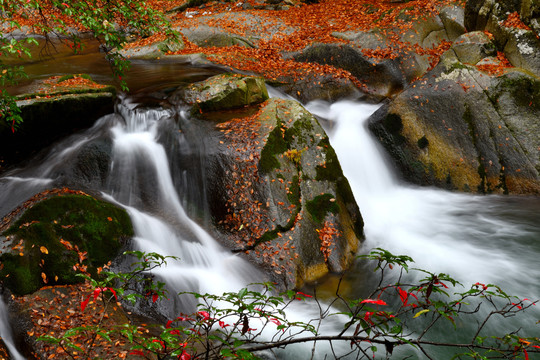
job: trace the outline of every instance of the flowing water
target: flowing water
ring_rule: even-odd
[[[449,274],[466,286],[456,291],[465,291],[476,282],[499,285],[509,294],[528,299],[540,299],[540,287],[537,282],[540,277],[540,199],[535,197],[485,196],[458,194],[436,189],[413,187],[399,182],[393,173],[383,151],[367,130],[367,119],[379,106],[343,101],[333,104],[322,102],[312,102],[306,106],[313,113],[323,118],[332,144],[335,149],[345,174],[349,181],[365,222],[366,239],[362,252],[367,253],[371,248],[381,247],[395,254],[407,254],[416,261],[412,266],[432,272]],[[500,317],[488,323],[487,329],[493,333],[505,333],[521,327],[525,330],[522,335],[539,336],[538,326],[534,324],[540,319],[540,311],[533,306],[526,316],[520,316],[512,321],[500,322]],[[367,281],[358,274],[369,270],[359,264],[348,276],[351,297],[355,295],[355,288],[362,289]],[[476,324],[462,324],[461,333],[455,339],[469,339]],[[448,338],[448,333],[437,333],[433,335]],[[480,311],[479,316],[486,315],[485,311]]]
[[[204,139],[182,132],[190,127],[191,120],[179,109],[145,108],[126,98],[118,107],[117,113],[100,119],[93,128],[62,141],[36,164],[11,172],[0,179],[0,214],[4,214],[27,197],[46,188],[64,185],[66,168],[85,145],[104,138],[112,143],[111,166],[100,190],[107,198],[124,206],[130,214],[135,228],[134,246],[140,250],[178,256],[180,260],[157,272],[174,292],[186,290],[200,292],[222,293],[226,291],[237,291],[248,283],[259,282],[265,278],[247,262],[223,248],[200,226],[186,214],[186,204],[196,202],[204,209],[206,198],[201,184],[203,164],[197,162],[204,150]],[[362,252],[374,247],[383,247],[397,254],[408,254],[416,260],[416,266],[432,271],[452,274],[464,283],[477,282],[496,283],[508,288],[509,292],[523,297],[540,298],[540,292],[534,280],[540,278],[540,268],[536,260],[540,254],[540,206],[538,199],[454,194],[439,190],[404,186],[395,179],[381,152],[366,131],[364,122],[377,107],[355,102],[340,102],[332,105],[320,102],[308,104],[308,109],[323,118],[345,173],[349,180],[365,221],[366,240]],[[353,289],[363,287],[365,269],[360,266],[349,273]],[[295,309],[291,314],[296,320],[308,320],[318,316],[313,307]],[[192,305],[175,299],[175,304],[164,311],[171,317],[181,308]],[[339,328],[340,324],[335,322],[326,331]],[[325,350],[318,348],[317,353],[324,357]],[[291,350],[302,354],[306,348]],[[172,138],[166,135],[171,133],[179,135]]]
[[[8,309],[4,301],[2,296],[0,296],[0,339],[3,340],[13,360],[24,360],[24,357],[20,353],[14,344],[12,334],[12,330],[10,326],[9,319]]]

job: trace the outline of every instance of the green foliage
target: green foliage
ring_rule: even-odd
[[[455,349],[453,359],[486,359],[503,358],[510,359],[529,358],[529,354],[540,353],[540,341],[536,338],[525,338],[519,335],[519,329],[502,336],[490,336],[482,333],[488,320],[494,316],[512,317],[537,303],[511,296],[495,285],[476,283],[466,291],[452,292],[461,284],[449,276],[410,268],[411,258],[405,255],[394,255],[383,249],[378,248],[360,258],[372,263],[380,278],[378,284],[367,297],[347,299],[338,293],[331,305],[325,305],[309,295],[291,290],[278,294],[271,283],[253,284],[239,290],[218,295],[184,292],[179,295],[197,299],[198,309],[192,314],[182,314],[149,332],[145,332],[130,324],[119,324],[114,330],[104,331],[99,325],[70,329],[57,336],[47,336],[39,339],[62,347],[66,351],[76,351],[90,355],[93,348],[82,348],[71,341],[74,336],[90,332],[110,341],[113,332],[119,333],[133,344],[131,354],[155,359],[227,359],[231,358],[257,359],[259,350],[282,349],[292,344],[328,342],[334,347],[339,343],[345,343],[351,354],[360,359],[371,359],[384,348],[388,359],[397,347],[411,347],[417,349],[430,358],[437,358],[433,353],[435,348]],[[123,274],[109,273],[100,281],[88,278],[92,283],[94,300],[100,295],[104,307],[121,296],[132,301],[152,295],[152,301],[162,301],[165,294],[162,282],[155,285],[148,281],[145,275],[171,258],[152,253],[130,252],[136,259],[130,272]],[[447,341],[431,341],[424,338],[436,326],[444,326],[444,333],[461,330],[456,327],[457,320],[468,322],[467,316],[475,316],[483,303],[492,309],[482,321],[475,320],[478,325],[476,331],[470,335],[470,342],[464,344]],[[307,306],[319,308],[319,318],[301,322],[289,320],[287,310],[296,301],[311,301]],[[324,322],[337,318],[343,319],[343,328],[335,334],[326,334],[319,331]],[[416,284],[402,283],[402,273],[416,271],[424,275]],[[146,284],[141,293],[125,291],[133,282]],[[397,281],[386,283],[388,272],[399,273]],[[474,305],[475,300],[482,304]]]
[[[164,32],[170,42],[178,42],[178,33],[169,27],[169,23],[162,13],[151,8],[145,1],[127,0],[122,1],[114,0],[98,3],[90,1],[66,0],[30,0],[26,1],[0,1],[0,11],[3,19],[7,19],[12,30],[23,30],[17,19],[22,18],[33,21],[32,27],[33,35],[44,36],[49,43],[51,33],[55,35],[76,53],[83,51],[84,43],[78,33],[74,31],[66,22],[67,18],[84,28],[96,38],[100,43],[110,64],[113,75],[117,79],[122,90],[128,91],[126,82],[121,78],[129,68],[129,61],[121,55],[120,51],[126,43],[129,37],[146,37],[158,32]],[[32,36],[25,38],[10,37],[9,33],[2,33],[0,37],[0,59],[6,59],[10,62],[0,60],[0,85],[5,86],[17,84],[17,82],[26,77],[23,67],[16,64],[21,62],[23,57],[31,57],[29,46],[39,44]],[[12,97],[3,90],[0,96],[0,121],[7,123],[15,130],[17,126],[22,120]]]

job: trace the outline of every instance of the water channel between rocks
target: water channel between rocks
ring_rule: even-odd
[[[499,284],[511,294],[534,299],[540,298],[540,290],[536,280],[540,278],[540,203],[537,198],[465,195],[428,188],[418,188],[402,184],[395,178],[381,151],[366,130],[365,121],[377,107],[353,101],[341,101],[333,104],[314,102],[307,105],[308,110],[320,117],[352,188],[365,222],[366,239],[360,252],[366,253],[373,247],[382,247],[396,254],[408,254],[416,260],[415,267],[450,274],[467,286],[476,282]],[[76,155],[82,146],[97,139],[111,139],[113,146],[113,161],[106,184],[100,189],[105,196],[127,208],[135,227],[135,246],[141,250],[177,256],[182,260],[158,271],[173,290],[219,293],[238,290],[247,284],[261,281],[264,277],[239,256],[232,254],[216,242],[203,227],[189,217],[185,205],[194,201],[204,205],[205,197],[200,191],[200,175],[187,168],[171,168],[172,159],[182,162],[182,155],[194,162],[204,149],[204,137],[187,138],[188,134],[171,143],[163,140],[164,131],[177,130],[171,110],[159,108],[136,108],[136,100],[126,98],[118,107],[117,114],[101,118],[93,128],[64,140],[53,147],[49,155],[39,163],[11,172],[0,179],[0,212],[5,213],[11,206],[40,191],[58,184],[63,165]],[[351,296],[363,294],[370,281],[371,270],[359,263],[345,276],[346,291]],[[305,321],[317,317],[309,305],[295,310],[291,315]],[[526,329],[531,328],[540,315],[537,309],[532,317],[515,319]],[[189,127],[191,119],[177,108],[181,125]],[[170,315],[188,305],[177,300],[175,306],[165,310]],[[297,358],[306,349],[298,348],[289,351],[284,357]],[[319,289],[321,294],[332,291],[330,280]],[[323,345],[317,351],[317,357],[324,358],[326,351]],[[340,328],[337,321],[324,331]],[[153,194],[151,201],[145,201],[149,192]],[[496,322],[491,328],[496,330],[500,327]],[[197,219],[204,219],[204,214],[198,214]]]

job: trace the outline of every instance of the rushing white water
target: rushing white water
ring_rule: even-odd
[[[13,341],[11,329],[9,323],[9,318],[8,309],[1,296],[0,297],[0,338],[2,338],[10,354],[12,360],[24,360],[24,358],[15,346]]]
[[[320,102],[311,103],[306,107],[313,113],[330,120],[333,126],[328,130],[331,142],[337,154],[344,172],[349,181],[365,222],[366,243],[364,248],[383,247],[397,254],[406,253],[414,258],[417,266],[433,272],[442,272],[455,275],[465,283],[485,282],[511,286],[516,289],[520,283],[522,291],[527,290],[529,297],[540,297],[538,286],[530,287],[530,279],[540,279],[540,269],[536,259],[539,244],[520,244],[519,239],[528,236],[537,236],[538,230],[525,227],[519,222],[512,222],[491,213],[494,207],[501,206],[502,197],[479,196],[453,193],[436,189],[412,187],[399,183],[391,171],[382,150],[367,130],[366,120],[379,106],[349,101],[343,101],[331,105]],[[522,252],[514,247],[524,247]]]
[[[381,247],[395,254],[407,254],[415,260],[414,267],[437,273],[447,273],[465,285],[463,291],[476,282],[499,285],[510,294],[529,299],[540,299],[540,291],[536,280],[540,278],[540,268],[538,261],[540,254],[539,234],[540,206],[538,199],[518,199],[509,197],[457,194],[436,189],[412,187],[401,183],[395,178],[380,146],[368,132],[366,120],[379,107],[350,101],[343,101],[333,104],[314,102],[306,106],[311,112],[328,120],[327,130],[344,172],[349,181],[365,222],[366,239],[362,250],[365,254],[372,248]],[[538,331],[536,323],[540,317],[540,311],[534,307],[525,315],[505,322],[492,321],[487,325],[493,335],[498,332],[504,333],[522,327],[528,336],[536,336]],[[422,358],[421,353],[412,356]],[[479,316],[486,315],[481,310]],[[469,326],[474,327],[477,320]]]
[[[145,110],[141,111],[121,109],[126,123],[119,123],[112,128],[114,146],[112,168],[109,181],[112,197],[127,207],[133,223],[136,236],[134,245],[138,250],[179,257],[179,261],[173,262],[155,271],[169,287],[171,292],[190,291],[219,294],[230,291],[237,291],[248,284],[259,281],[262,276],[247,262],[223,248],[204,230],[187,216],[182,206],[171,175],[167,153],[162,145],[157,142],[158,133],[157,128],[159,122],[171,115],[165,111]],[[148,179],[152,179],[152,208],[159,209],[159,214],[150,214],[133,207],[139,203],[139,199],[133,199],[138,193],[142,182],[148,183]],[[139,179],[141,164],[144,169],[144,179]],[[172,311],[179,311],[183,304],[178,304]]]
[[[509,287],[512,293],[523,297],[540,298],[538,286],[530,286],[531,279],[540,279],[540,270],[537,260],[540,250],[537,239],[540,232],[534,215],[525,222],[528,213],[540,210],[540,206],[521,200],[512,203],[510,198],[463,195],[434,189],[405,186],[395,178],[381,151],[365,127],[365,121],[378,107],[350,101],[344,101],[333,104],[318,102],[309,104],[307,109],[331,122],[327,130],[345,174],[349,181],[365,222],[366,239],[362,251],[366,252],[373,247],[382,247],[396,254],[408,254],[416,260],[415,266],[434,272],[449,273],[465,284],[477,282],[494,283]],[[264,276],[246,261],[223,248],[203,229],[186,215],[170,165],[170,156],[159,139],[159,124],[171,121],[172,112],[167,110],[136,109],[136,105],[126,102],[118,108],[121,117],[109,116],[100,120],[93,129],[60,145],[38,165],[0,179],[0,203],[10,205],[45,188],[54,182],[64,163],[84,145],[106,132],[112,140],[112,163],[103,194],[129,211],[136,233],[134,245],[139,250],[177,256],[180,260],[154,272],[169,286],[171,292],[188,291],[217,294],[238,290],[250,283],[260,282]],[[318,317],[318,308],[312,304],[291,308],[288,315],[292,321],[307,321]],[[288,351],[287,358],[303,358],[310,347],[300,346]],[[175,303],[167,312],[170,316],[190,305],[172,297]],[[337,320],[321,330],[325,333],[334,333],[343,325]],[[330,353],[318,344],[316,354],[322,358]],[[180,142],[179,148],[189,146]],[[521,211],[515,216],[512,211]]]

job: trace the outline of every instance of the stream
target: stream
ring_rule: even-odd
[[[540,278],[540,202],[538,198],[457,194],[435,189],[414,187],[398,181],[381,150],[366,129],[365,122],[378,107],[353,101],[341,101],[336,103],[313,102],[307,105],[308,110],[319,116],[329,135],[364,218],[366,239],[360,252],[365,253],[375,247],[382,247],[396,254],[407,254],[416,260],[414,267],[450,274],[465,285],[479,282],[499,284],[511,294],[532,299],[540,299],[540,289],[536,281]],[[35,193],[51,187],[63,186],[66,167],[85,145],[105,139],[112,142],[112,163],[108,177],[100,190],[107,199],[119,204],[128,210],[135,228],[134,246],[139,250],[177,256],[181,259],[156,272],[174,292],[187,291],[219,293],[238,290],[248,284],[265,278],[246,261],[221,246],[186,209],[188,203],[198,202],[204,210],[206,200],[200,181],[204,167],[198,162],[205,150],[204,139],[188,132],[171,139],[168,134],[188,129],[192,120],[181,110],[139,106],[137,99],[126,97],[118,104],[116,113],[100,118],[92,128],[68,138],[53,146],[48,154],[26,168],[13,170],[0,178],[0,214],[5,214],[14,206]],[[361,295],[370,282],[364,274],[371,272],[359,262],[346,276],[349,296]],[[512,320],[529,332],[540,317],[538,309],[533,314]],[[309,305],[290,312],[290,316],[303,321],[318,316]],[[174,298],[174,304],[164,311],[170,316],[191,305]],[[297,347],[278,358],[304,358],[305,348]],[[0,326],[0,332],[11,352],[9,332],[6,326]],[[317,358],[323,358],[328,350],[317,345]],[[5,309],[0,305],[0,318],[4,325]],[[337,321],[324,331],[340,328]],[[506,330],[496,323],[490,329]]]

